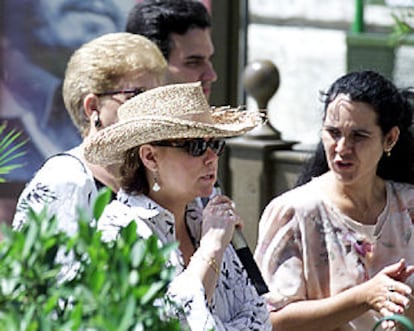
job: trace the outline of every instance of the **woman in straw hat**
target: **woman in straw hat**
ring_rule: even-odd
[[[121,189],[116,200],[107,206],[102,217],[98,222],[98,229],[102,230],[104,240],[114,240],[120,229],[134,220],[138,223],[137,232],[144,237],[155,234],[163,244],[178,241],[179,247],[170,258],[170,262],[176,266],[176,276],[169,288],[170,297],[185,309],[186,315],[178,317],[193,330],[271,330],[268,314],[261,298],[248,280],[247,275],[233,248],[229,244],[235,227],[242,224],[228,196],[214,196],[203,211],[192,202],[197,197],[210,195],[217,177],[218,158],[224,147],[224,138],[243,134],[260,123],[261,119],[258,113],[226,108],[210,109],[199,82],[159,87],[138,95],[121,106],[118,112],[120,122],[97,133],[85,144],[85,157],[90,162],[103,165],[121,163]]]
[[[63,96],[66,107],[83,140],[117,121],[117,110],[121,104],[138,93],[162,84],[167,64],[157,46],[146,38],[139,35],[121,32],[103,35],[83,45],[71,56],[66,69],[63,87]],[[55,155],[46,161],[23,191],[19,199],[13,223],[14,227],[19,229],[28,219],[27,213],[30,208],[39,213],[46,205],[50,215],[56,215],[59,227],[70,235],[74,234],[77,229],[78,209],[91,213],[91,203],[96,196],[99,188],[103,186],[110,187],[115,193],[120,187],[114,173],[116,169],[91,164],[83,159],[83,144],[66,152]]]

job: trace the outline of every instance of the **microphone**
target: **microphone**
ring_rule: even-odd
[[[235,228],[231,242],[249,277],[257,291],[259,295],[269,292],[269,290],[255,261],[251,252],[249,248],[246,240],[241,230],[237,228]]]
[[[250,250],[247,242],[241,230],[236,227],[233,233],[231,243],[234,248],[252,283],[259,295],[261,295],[270,292],[255,261],[253,256]],[[213,198],[216,195],[222,194],[220,186],[215,186],[213,192],[210,196],[209,199]],[[235,204],[232,200],[232,207],[235,208]]]

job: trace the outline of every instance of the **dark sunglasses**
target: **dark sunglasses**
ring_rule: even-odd
[[[131,89],[127,89],[114,91],[110,91],[99,93],[95,93],[95,95],[99,97],[104,96],[114,95],[119,94],[129,94],[131,95],[127,98],[131,98],[135,96],[144,92],[145,92],[145,89],[143,88],[135,88]]]
[[[203,155],[207,150],[210,147],[214,153],[218,156],[220,156],[224,150],[225,144],[225,139],[214,139],[207,141],[201,138],[197,139],[178,141],[167,141],[169,140],[154,142],[150,144],[157,146],[170,147],[181,148],[185,149],[187,153],[188,153],[192,156],[197,157]]]

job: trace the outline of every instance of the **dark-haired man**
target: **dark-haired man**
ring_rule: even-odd
[[[145,36],[158,45],[168,62],[169,69],[168,78],[170,83],[190,82],[201,81],[204,93],[209,97],[212,83],[217,80],[217,75],[213,67],[211,60],[214,54],[214,47],[211,38],[211,17],[206,7],[201,1],[193,0],[144,0],[137,4],[130,12],[127,20],[126,31]]]

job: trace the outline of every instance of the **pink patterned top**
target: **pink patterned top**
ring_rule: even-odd
[[[321,191],[320,178],[315,178],[310,182],[273,199],[265,209],[260,222],[258,243],[255,253],[255,258],[271,291],[265,296],[270,310],[277,310],[294,301],[325,298],[334,295],[368,279],[384,267],[396,262],[403,256],[408,264],[414,264],[414,238],[413,234],[414,206],[414,185],[386,181],[387,202],[375,225],[364,225],[344,215],[331,203],[328,192]],[[371,310],[343,326],[339,330],[371,330],[379,316],[375,311]],[[407,282],[414,287],[414,279],[410,278]]]

